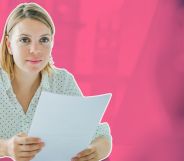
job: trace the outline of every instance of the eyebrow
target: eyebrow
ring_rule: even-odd
[[[21,34],[17,36],[26,36],[31,37],[31,35],[27,34]],[[45,36],[51,36],[51,34],[42,34],[44,35],[40,35],[40,37]]]

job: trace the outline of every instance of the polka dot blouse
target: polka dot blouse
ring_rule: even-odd
[[[41,92],[42,91],[46,91],[54,93],[61,94],[77,96],[82,96],[82,93],[75,80],[72,74],[67,71],[68,70],[62,69],[54,68],[52,74],[48,76],[47,72],[42,74],[42,79],[40,85],[32,99],[29,105],[28,109],[26,113],[24,112],[22,107],[16,98],[16,96],[13,91],[10,80],[7,73],[0,68],[0,139],[6,139],[11,137],[15,135],[20,132],[23,132],[28,133],[28,132],[30,128],[35,111],[38,103]],[[107,137],[109,141],[111,141],[111,137],[109,125],[106,123],[100,123],[97,127],[93,139],[94,139],[99,136],[103,136]]]

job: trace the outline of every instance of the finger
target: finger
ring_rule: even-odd
[[[20,157],[20,160],[17,161],[30,161],[38,154],[34,155],[30,157]],[[38,152],[42,150],[40,150],[39,149],[37,153],[40,153]]]
[[[26,151],[33,151],[41,149],[45,146],[44,142],[40,142],[42,143],[34,144],[28,144],[20,145],[19,150],[19,151],[23,151],[21,152]]]
[[[20,157],[19,159],[18,157],[16,161],[30,161],[35,157]]]
[[[77,154],[77,157],[82,157],[90,154],[94,152],[95,152],[95,148],[91,147],[89,148],[88,148],[84,150]]]
[[[79,161],[89,161],[89,160],[97,158],[97,154],[98,153],[94,152],[92,154],[79,158]]]
[[[93,159],[87,160],[90,161],[99,161],[99,160],[95,158]]]
[[[38,150],[37,150],[29,152],[20,152],[19,155],[20,158],[25,158],[23,157],[28,158],[33,157],[39,152],[40,152],[41,149],[40,149]]]
[[[17,144],[36,144],[42,142],[40,138],[34,137],[16,137],[15,139]]]

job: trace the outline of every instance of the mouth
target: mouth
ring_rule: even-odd
[[[37,64],[41,62],[43,60],[25,60],[28,62],[33,64]]]

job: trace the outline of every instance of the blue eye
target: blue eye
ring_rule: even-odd
[[[30,41],[30,39],[26,37],[24,37],[19,40],[19,41],[23,43],[29,43]]]
[[[40,40],[41,43],[48,43],[50,41],[49,38],[46,37],[42,37]]]

